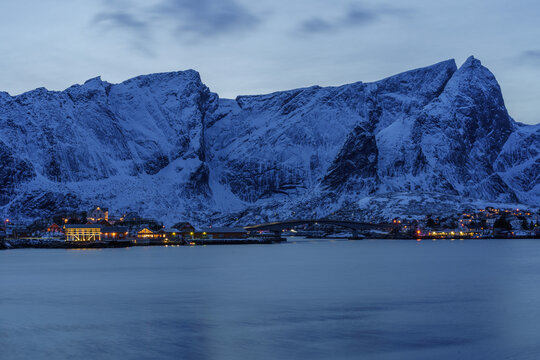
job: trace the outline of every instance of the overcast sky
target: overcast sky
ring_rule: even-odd
[[[42,86],[52,90],[62,90],[71,85],[99,75],[108,82],[120,82],[136,75],[158,72],[194,69],[200,72],[203,82],[222,97],[234,97],[241,94],[256,94],[314,85],[338,85],[358,81],[374,81],[393,74],[455,57],[458,66],[470,55],[474,55],[495,74],[501,86],[510,113],[518,122],[540,123],[540,2],[533,0],[474,0],[432,1],[424,0],[382,1],[314,0],[145,0],[23,0],[18,1],[2,1],[0,8],[0,89],[14,95]]]

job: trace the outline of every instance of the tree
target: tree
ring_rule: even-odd
[[[85,211],[84,210],[81,214],[81,222],[82,224],[86,224],[88,222],[87,217],[87,212]]]
[[[473,221],[469,226],[469,228],[476,229],[477,229],[477,230],[482,228],[482,223],[479,221]]]
[[[524,230],[529,230],[529,226],[527,220],[524,218],[522,221],[521,228]]]
[[[495,221],[493,227],[498,229],[511,230],[512,230],[512,226],[511,225],[506,218],[507,217],[503,215]]]

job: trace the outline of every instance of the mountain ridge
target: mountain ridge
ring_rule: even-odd
[[[313,86],[261,95],[241,95],[233,99],[221,99],[202,83],[199,73],[193,70],[142,75],[113,85],[96,77],[58,92],[41,88],[15,96],[0,93],[0,187],[0,213],[5,216],[31,218],[63,209],[81,208],[97,202],[118,211],[137,211],[142,215],[159,217],[171,222],[184,217],[200,223],[214,222],[222,224],[255,222],[300,216],[329,216],[344,209],[358,209],[351,216],[361,219],[367,213],[358,206],[366,199],[393,193],[445,194],[456,198],[455,202],[473,200],[538,205],[540,201],[540,126],[518,124],[507,113],[500,88],[493,74],[472,56],[459,69],[453,59],[367,83],[360,82],[330,87]]]

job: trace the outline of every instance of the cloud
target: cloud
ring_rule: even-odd
[[[326,33],[335,30],[335,26],[334,24],[323,19],[318,17],[313,17],[315,18],[308,19],[301,23],[300,28],[301,32],[308,33]]]
[[[101,13],[95,16],[93,20],[94,24],[102,25],[115,26],[140,31],[144,31],[148,29],[148,24],[142,21],[136,19],[133,15],[129,13],[115,12],[111,12],[107,13]]]
[[[388,16],[401,17],[407,16],[412,13],[411,9],[383,6],[376,8],[370,8],[363,6],[357,5],[348,8],[341,16],[333,19],[327,19],[320,17],[312,17],[301,22],[297,29],[297,33],[304,34],[329,33],[356,27],[361,27],[369,25],[379,21]]]
[[[510,65],[514,66],[523,67],[535,68],[540,69],[540,49],[532,49],[526,50],[521,52],[517,54],[512,55],[506,58],[506,62]]]
[[[108,30],[115,29],[126,31],[138,38],[142,35],[146,38],[151,38],[155,32],[163,30],[169,31],[174,37],[184,40],[195,40],[199,41],[213,37],[223,36],[253,29],[262,22],[261,18],[234,0],[160,0],[152,5],[140,5],[135,1],[110,1],[105,3],[105,10],[97,14],[92,20],[92,24]]]
[[[119,9],[113,9],[108,12],[101,12],[94,16],[90,25],[93,27],[108,33],[115,30],[119,30],[123,32],[123,35],[127,37],[126,45],[145,56],[151,56],[155,55],[151,45],[152,32],[148,23],[138,18],[132,12]]]
[[[151,14],[158,20],[165,20],[172,22],[179,35],[188,34],[199,37],[216,36],[250,29],[258,25],[262,20],[257,16],[244,7],[239,4],[234,0],[163,0],[162,2],[151,9]]]
[[[521,62],[529,64],[538,65],[540,66],[540,50],[527,50],[522,53],[519,57],[520,58]]]
[[[362,26],[370,24],[378,20],[379,14],[372,10],[360,8],[351,8],[343,17],[342,21],[344,25],[353,26]]]

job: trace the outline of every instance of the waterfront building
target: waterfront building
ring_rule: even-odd
[[[164,238],[164,233],[157,232],[153,231],[148,228],[143,228],[142,230],[138,231],[137,236],[137,238],[142,239],[153,239]]]
[[[87,219],[92,222],[99,222],[103,220],[108,221],[108,215],[109,213],[108,208],[102,208],[98,206],[97,206],[90,210],[88,214]]]
[[[41,236],[47,238],[63,238],[65,234],[64,235],[64,230],[60,226],[55,223],[54,223],[49,226],[47,226],[45,230],[38,231],[34,232],[35,237],[36,236]]]
[[[103,227],[110,227],[112,226],[110,222],[106,220],[102,219],[104,220],[102,220],[98,222],[97,223],[97,224],[102,226]]]
[[[165,235],[165,240],[170,241],[178,240],[178,239],[182,238],[182,235],[178,230],[170,228],[164,228],[159,232]]]
[[[101,241],[101,225],[85,224],[68,224],[64,226],[67,241],[83,241],[87,242],[92,241]]]
[[[482,235],[480,232],[472,231],[464,231],[449,229],[443,229],[441,230],[431,231],[427,231],[421,235],[424,237],[433,238],[444,238],[442,239],[449,238],[478,238]]]
[[[62,234],[64,233],[61,227],[55,223],[54,223],[47,227],[47,233],[50,235],[55,235]]]
[[[102,239],[105,240],[119,240],[127,238],[128,234],[128,228],[123,226],[110,226],[106,227],[103,227],[101,231]]]
[[[29,230],[26,226],[22,225],[18,225],[11,223],[10,223],[6,225],[5,229],[6,237],[13,238],[17,238],[32,237],[32,231]]]
[[[194,237],[198,239],[213,239],[217,240],[226,239],[240,239],[247,238],[248,233],[245,229],[241,228],[214,227],[210,228],[204,228],[194,233]]]
[[[188,222],[179,222],[172,227],[179,232],[181,236],[185,238],[190,237],[195,232],[195,228]]]

